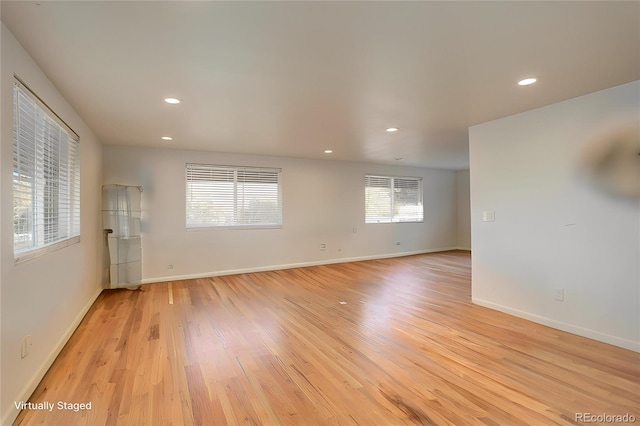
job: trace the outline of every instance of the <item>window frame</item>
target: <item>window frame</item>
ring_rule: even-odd
[[[79,242],[81,233],[81,213],[80,190],[81,185],[80,162],[80,137],[47,104],[14,74],[12,135],[12,154],[13,164],[12,177],[13,187],[12,192],[14,223],[13,229],[14,233],[13,244],[14,262],[18,264]],[[32,245],[20,244],[16,235],[25,235],[26,230]],[[21,211],[27,211],[27,217],[21,226],[15,222],[21,219],[16,216]],[[24,129],[23,120],[32,120],[33,129]],[[26,114],[29,108],[33,109],[33,115]],[[25,208],[19,204],[28,204]]]
[[[369,173],[365,175],[365,224],[378,224],[401,223],[424,223],[424,193],[423,178],[414,176],[398,176]],[[418,198],[416,206],[420,208],[421,215],[417,215],[415,219],[404,219],[395,212],[395,205],[397,201],[395,195],[396,189],[400,189],[396,185],[396,180],[401,180],[415,182],[418,184]],[[368,189],[373,187],[370,183],[371,178],[378,179],[389,179],[389,203],[388,210],[390,214],[385,217],[381,217],[377,220],[372,220],[371,217],[375,212],[369,213],[368,209],[369,205],[369,200]]]
[[[186,163],[185,168],[185,226],[187,231],[210,230],[238,230],[261,229],[281,229],[283,225],[282,192],[281,168],[225,165],[194,163]],[[190,169],[198,168],[202,171],[207,171],[213,173],[231,173],[233,176],[233,181],[229,181],[233,186],[233,207],[232,214],[234,218],[231,224],[215,224],[207,225],[200,222],[190,222],[190,207],[189,203],[190,191],[189,184],[195,180],[190,179]],[[267,176],[270,174],[275,178],[276,190],[276,197],[266,197],[276,202],[275,215],[275,222],[249,223],[237,220],[238,217],[243,217],[252,211],[239,208],[239,201],[242,197],[238,195],[239,183],[246,184],[246,181],[238,182],[238,174],[245,174],[244,178],[251,174],[255,174]]]

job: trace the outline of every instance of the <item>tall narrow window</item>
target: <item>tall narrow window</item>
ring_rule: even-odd
[[[78,136],[32,92],[17,80],[14,85],[13,148],[13,213],[14,235],[14,257],[17,262],[79,241],[80,231],[80,178]]]
[[[229,227],[243,228],[260,227],[282,227],[282,209],[280,183],[280,169],[226,166],[199,164],[186,164],[186,228]]]
[[[424,214],[422,194],[422,178],[365,175],[365,223],[415,222],[422,222]]]

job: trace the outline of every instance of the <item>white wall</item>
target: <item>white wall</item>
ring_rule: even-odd
[[[102,179],[102,147],[88,128],[3,24],[1,35],[1,122],[0,145],[1,159],[0,226],[2,239],[0,243],[1,299],[1,384],[0,407],[2,424],[10,424],[18,413],[14,406],[14,401],[26,400],[35,388],[88,308],[100,291],[101,229],[100,218],[100,187]],[[14,74],[18,76],[60,116],[67,122],[80,137],[81,173],[81,242],[22,264],[14,265],[13,255],[12,208],[12,100]],[[29,334],[33,336],[32,352],[22,360],[20,354],[20,343],[23,336]]]
[[[456,183],[454,171],[386,166],[344,162],[226,154],[178,150],[104,146],[104,183],[143,185],[142,202],[143,276],[145,282],[167,280],[173,277],[192,277],[228,273],[234,271],[261,270],[342,260],[375,257],[453,248],[456,244]],[[283,229],[185,231],[185,166],[186,162],[253,166],[282,167],[283,215]],[[425,222],[420,224],[364,224],[364,175],[369,172],[408,176],[422,176],[424,180]],[[327,251],[318,250],[321,243],[327,244]],[[174,269],[168,271],[167,264],[172,264]]]
[[[460,249],[471,250],[471,228],[470,205],[470,170],[461,170],[456,172],[456,186],[457,208],[457,247]]]
[[[472,219],[472,293],[474,302],[574,333],[638,351],[640,347],[640,207],[638,200],[618,198],[597,188],[584,179],[580,167],[582,157],[592,142],[623,119],[633,119],[637,130],[640,126],[640,83],[634,82],[470,128],[471,209]],[[495,222],[481,222],[482,211],[495,211]],[[564,288],[565,302],[554,301],[556,288]]]

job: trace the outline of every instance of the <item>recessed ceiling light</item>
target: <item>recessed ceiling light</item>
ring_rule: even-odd
[[[529,77],[519,81],[518,84],[518,85],[523,86],[525,86],[533,84],[537,82],[537,78],[533,77]]]
[[[160,139],[167,141],[169,141],[173,140],[173,138],[168,136],[164,136]]]
[[[178,104],[182,102],[181,100],[176,98],[170,97],[164,99],[165,102],[171,104]]]
[[[328,149],[324,151],[325,154],[329,154],[333,153],[333,151],[329,149]]]
[[[396,127],[390,127],[386,129],[386,131],[392,133],[392,132],[396,132],[400,129]]]

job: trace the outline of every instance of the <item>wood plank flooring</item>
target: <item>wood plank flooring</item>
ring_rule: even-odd
[[[105,291],[96,302],[32,396],[31,402],[91,402],[91,410],[22,411],[14,424],[81,425],[281,425],[358,425],[440,424],[445,425],[575,424],[577,413],[632,415],[640,422],[640,354],[569,334],[471,304],[470,299],[470,254],[454,251],[408,257],[146,285],[139,291]]]

